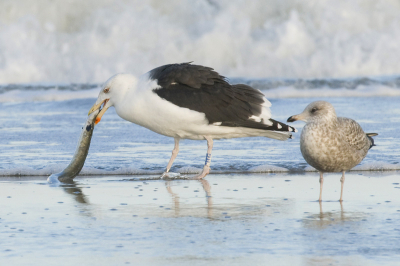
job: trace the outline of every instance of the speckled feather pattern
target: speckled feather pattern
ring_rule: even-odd
[[[351,119],[342,117],[336,118],[335,113],[328,117],[320,118],[306,124],[302,131],[301,135],[300,146],[302,154],[306,161],[312,166],[318,170],[324,172],[335,172],[346,171],[352,168],[361,162],[365,157],[371,145],[371,141],[364,132],[359,124],[355,121]]]

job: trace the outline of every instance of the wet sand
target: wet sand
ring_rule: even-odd
[[[74,264],[87,265],[302,265],[397,265],[400,260],[400,172],[349,172],[346,176],[343,205],[338,202],[340,194],[340,174],[326,174],[322,205],[317,202],[319,194],[318,173],[246,174],[211,174],[204,181],[190,180],[144,180],[150,176],[112,176],[90,177],[78,176],[73,184],[53,187],[46,183],[46,177],[0,177],[0,260],[2,265],[69,265]]]

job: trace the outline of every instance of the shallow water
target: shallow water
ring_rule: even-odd
[[[119,265],[123,264],[158,265],[399,265],[400,257],[399,159],[400,97],[399,61],[400,57],[400,6],[398,0],[254,1],[145,1],[105,0],[35,1],[0,1],[0,265]],[[375,139],[376,145],[356,170],[347,174],[343,206],[339,204],[340,174],[326,174],[322,205],[316,202],[319,188],[318,175],[303,161],[299,148],[299,132],[294,139],[284,142],[262,138],[247,138],[215,141],[210,175],[204,181],[186,180],[156,180],[168,162],[173,146],[173,140],[122,120],[111,107],[94,131],[91,148],[82,172],[73,184],[51,187],[46,181],[47,176],[65,169],[72,157],[87,113],[100,89],[98,85],[115,73],[126,72],[139,75],[161,64],[188,61],[211,66],[234,83],[243,82],[263,91],[272,103],[273,118],[284,122],[290,116],[301,112],[313,100],[327,100],[333,103],[339,115],[356,119],[367,132],[380,133]],[[172,172],[193,173],[202,168],[206,151],[206,142],[183,140]],[[303,122],[292,124],[301,130]]]
[[[152,265],[210,265],[263,265],[271,263],[277,265],[396,265],[400,259],[400,189],[398,173],[355,172],[347,174],[343,205],[338,202],[340,191],[340,174],[326,174],[322,205],[318,203],[319,186],[317,173],[295,174],[233,174],[209,175],[206,180],[146,180],[149,176],[122,177],[118,176],[78,177],[73,184],[53,188],[47,184],[44,177],[0,178],[0,232],[2,241],[0,253],[2,263],[9,265],[29,265],[55,263],[62,265],[80,264],[113,265],[131,264]]]
[[[87,112],[96,99],[76,99],[72,100],[37,102],[12,102],[0,103],[0,145],[2,152],[0,156],[0,176],[18,175],[49,175],[62,170],[69,162],[74,152],[83,125],[86,120]],[[96,175],[123,174],[139,174],[162,173],[168,162],[173,146],[173,139],[160,135],[141,127],[123,120],[110,108],[95,129],[89,153],[82,174]],[[400,112],[399,97],[321,97],[317,98],[301,98],[271,99],[273,118],[284,122],[290,116],[301,112],[307,104],[315,100],[328,100],[335,106],[338,115],[352,118],[358,121],[366,132],[375,132],[380,134],[375,139],[376,147],[372,148],[358,170],[392,170],[399,169],[400,140],[397,136],[397,130],[400,126],[399,116]],[[294,139],[283,142],[265,138],[249,138],[218,140],[214,142],[213,154],[211,167],[213,173],[240,172],[296,171],[301,173],[306,168],[306,164],[300,153],[299,144],[299,133],[294,133]],[[181,140],[180,151],[171,171],[180,172],[196,172],[203,166],[206,150],[206,141]],[[291,124],[300,130],[304,124],[302,121]]]
[[[317,89],[314,97],[274,98],[281,88],[287,94],[283,87],[264,91],[272,103],[272,112],[275,119],[284,121],[291,115],[300,113],[309,102],[322,99],[330,101],[336,107],[338,115],[356,119],[367,132],[377,132],[376,145],[357,169],[366,171],[347,173],[343,206],[338,201],[340,190],[340,174],[326,174],[322,205],[316,201],[319,194],[318,174],[309,170],[299,151],[299,133],[294,134],[295,139],[282,142],[265,138],[246,138],[215,141],[210,175],[204,181],[188,180],[158,180],[159,175],[165,168],[173,147],[173,140],[122,120],[111,107],[96,127],[84,169],[73,184],[52,187],[45,181],[48,175],[61,171],[72,158],[87,112],[94,102],[94,98],[80,99],[71,88],[57,101],[48,101],[52,94],[47,91],[39,101],[9,100],[0,103],[0,213],[1,262],[10,265],[32,265],[55,263],[62,265],[80,264],[113,265],[131,264],[152,265],[264,265],[268,263],[276,265],[397,265],[399,260],[400,229],[399,140],[397,136],[400,110],[399,97],[326,97],[336,93],[335,89]],[[205,141],[182,140],[172,172],[195,172],[203,165],[206,148]],[[293,123],[300,130],[304,123]],[[379,89],[375,87],[375,95],[380,95]],[[301,94],[301,89],[296,89],[296,94]],[[275,172],[259,174],[253,172]]]

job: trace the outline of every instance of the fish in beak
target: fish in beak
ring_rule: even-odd
[[[110,105],[106,104],[109,102],[109,99],[106,99],[99,102],[97,102],[93,105],[88,114],[89,115],[96,110],[100,109],[103,104],[103,107],[100,112],[97,116],[95,122],[95,124],[98,124],[100,121],[103,115],[110,106]]]

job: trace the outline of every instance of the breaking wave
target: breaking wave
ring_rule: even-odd
[[[268,98],[302,98],[325,97],[371,97],[394,96],[400,96],[400,77],[396,77],[375,78],[319,79],[251,79],[232,78],[228,80],[233,84],[240,83],[244,83],[261,90]],[[100,84],[63,84],[59,85],[55,84],[13,84],[11,85],[0,85],[0,103],[11,102],[52,101],[59,101],[89,98],[96,98],[100,90]]]
[[[270,78],[340,78],[347,77],[399,75],[400,47],[400,2],[396,0],[301,1],[261,0],[248,1],[234,0],[153,1],[149,0],[101,0],[39,1],[0,1],[0,84],[43,82],[70,83],[102,83],[115,73],[126,72],[139,75],[157,66],[169,63],[194,61],[195,63],[213,67],[222,74],[229,77]]]

